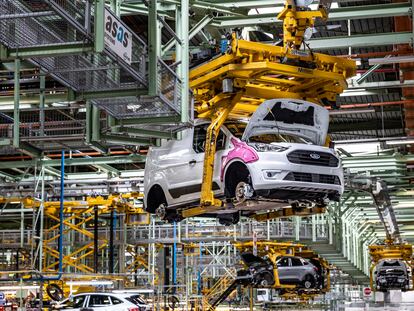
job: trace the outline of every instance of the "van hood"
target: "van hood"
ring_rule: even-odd
[[[292,135],[304,138],[318,145],[324,145],[326,140],[329,124],[329,113],[327,109],[316,104],[301,100],[293,99],[271,99],[263,102],[253,114],[242,136],[242,140],[246,141],[253,136],[265,134],[285,134]]]

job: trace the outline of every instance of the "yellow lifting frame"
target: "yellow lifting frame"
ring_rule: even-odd
[[[316,253],[305,245],[297,243],[265,241],[257,241],[255,244],[252,240],[247,242],[236,242],[232,244],[241,252],[252,251],[253,247],[257,247],[257,253],[259,257],[267,256],[274,263],[274,270],[273,270],[275,282],[271,288],[278,288],[286,290],[286,293],[281,296],[287,299],[293,297],[307,300],[316,295],[330,291],[330,271],[328,262],[324,259],[319,257]],[[297,256],[309,259],[317,259],[321,265],[321,267],[325,269],[327,274],[327,282],[323,289],[316,289],[299,295],[295,291],[297,286],[288,284],[281,284],[279,279],[276,262],[277,258],[285,255],[292,256]]]
[[[393,241],[385,241],[386,243],[382,245],[369,245],[369,252],[372,260],[369,272],[370,272],[370,284],[371,290],[376,291],[376,289],[374,286],[374,277],[373,273],[375,268],[379,262],[384,259],[397,259],[406,262],[413,272],[414,270],[413,245],[409,244],[393,244]],[[411,271],[412,284],[414,284],[414,273]],[[411,288],[407,290],[414,290],[414,288]]]
[[[296,8],[292,1],[286,1],[285,7],[278,17],[284,21],[284,46],[273,46],[255,42],[240,40],[233,33],[229,52],[194,69],[189,74],[190,84],[195,100],[195,109],[199,118],[208,118],[212,121],[207,131],[202,184],[200,202],[200,206],[181,211],[181,216],[185,218],[192,217],[218,210],[224,206],[223,202],[215,198],[212,188],[216,139],[220,128],[227,118],[245,118],[250,116],[264,100],[278,98],[290,98],[301,99],[320,104],[334,103],[337,95],[343,92],[347,87],[346,79],[356,74],[356,64],[353,60],[307,51],[298,51],[302,44],[305,30],[313,26],[316,18],[327,19],[327,9],[321,6],[317,11],[303,10]],[[231,93],[223,90],[223,79],[230,79],[233,89]],[[262,219],[280,217],[276,215],[258,216]],[[324,212],[324,210],[311,210],[308,214]]]
[[[279,14],[277,18],[284,21],[283,30],[284,28],[284,47],[290,49],[299,49],[303,42],[303,40],[306,29],[313,27],[316,18],[320,18],[324,20],[328,19],[328,14],[327,9],[322,6],[316,11],[298,10],[294,4],[292,0],[286,2],[283,10]]]
[[[140,208],[136,208],[129,200],[136,198],[142,198],[142,194],[135,192],[122,194],[112,194],[105,197],[100,196],[92,197],[86,197],[86,199],[81,201],[65,201],[63,204],[64,214],[70,214],[70,216],[65,218],[63,222],[65,227],[63,234],[67,234],[71,231],[75,231],[91,239],[94,239],[94,234],[83,228],[83,225],[90,221],[94,218],[93,211],[98,206],[98,215],[109,213],[113,210],[126,214],[126,220],[131,216],[139,214],[147,214]],[[85,273],[92,273],[94,269],[79,262],[94,253],[94,243],[90,242],[68,254],[63,257],[63,266],[71,266]],[[60,201],[48,201],[43,203],[45,216],[50,219],[58,223],[44,230],[45,236],[58,229],[60,220],[58,216],[60,207]],[[20,203],[26,208],[39,208],[41,202],[29,197],[0,197],[0,204],[13,203]],[[53,249],[50,245],[59,238],[59,234],[43,239],[43,245],[44,255],[59,259],[59,254],[57,250]],[[43,268],[46,273],[51,272],[58,265],[57,261],[48,264],[46,259]],[[100,239],[98,247],[98,251],[104,249],[108,244],[107,240]],[[76,219],[76,224],[72,223]]]

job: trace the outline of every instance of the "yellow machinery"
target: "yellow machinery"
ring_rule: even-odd
[[[386,259],[390,259],[401,260],[405,262],[411,270],[411,277],[414,281],[414,272],[413,245],[406,243],[404,243],[401,237],[395,213],[386,182],[379,178],[366,176],[354,176],[349,182],[348,186],[358,190],[366,191],[371,195],[380,220],[384,227],[386,237],[383,244],[369,246],[369,251],[371,259],[370,276],[370,284],[371,290],[376,291],[376,286],[374,286],[374,281],[375,277],[373,272],[380,261]],[[414,290],[414,288],[410,288],[410,290]]]
[[[272,261],[274,268],[274,275],[275,283],[270,287],[284,289],[283,293],[292,293],[291,289],[297,289],[296,285],[281,284],[278,275],[276,262],[279,257],[284,256],[296,256],[311,260],[319,263],[318,265],[323,270],[320,272],[324,274],[325,280],[322,289],[312,290],[308,290],[306,294],[318,294],[327,292],[330,288],[329,266],[328,262],[306,246],[302,244],[286,242],[259,241],[255,243],[251,241],[250,242],[234,243],[235,247],[239,250],[240,253],[247,252],[252,252],[254,247],[257,251],[257,256],[262,257],[267,257]],[[297,295],[297,291],[293,292]]]
[[[105,196],[88,197],[84,200],[80,201],[65,201],[63,204],[63,213],[71,216],[65,217],[63,222],[64,226],[63,234],[66,235],[75,232],[82,234],[85,238],[85,241],[90,238],[90,242],[78,247],[75,245],[71,245],[71,252],[63,257],[63,267],[69,266],[83,273],[93,273],[95,269],[80,262],[88,256],[92,256],[96,251],[94,243],[94,233],[87,229],[87,224],[94,220],[98,216],[104,214],[109,214],[112,210],[126,215],[125,220],[126,224],[143,225],[149,224],[149,215],[141,208],[135,207],[133,203],[134,199],[142,198],[142,194],[135,193],[115,194]],[[53,273],[57,271],[59,253],[53,245],[59,238],[59,233],[56,233],[60,225],[59,213],[60,205],[60,201],[47,201],[43,203],[44,213],[47,219],[53,223],[49,227],[44,230],[43,250],[44,258],[43,272],[48,273]],[[19,203],[26,208],[40,209],[41,202],[30,197],[20,198],[10,198],[0,197],[0,204],[13,203]],[[108,246],[108,241],[98,237],[98,251]]]
[[[63,221],[64,228],[63,234],[68,235],[74,232],[80,233],[84,238],[84,244],[79,246],[72,244],[69,253],[63,256],[62,268],[70,267],[76,271],[84,273],[84,275],[77,275],[65,274],[58,280],[44,282],[44,297],[59,301],[58,297],[66,297],[71,293],[78,293],[96,290],[96,286],[105,281],[128,283],[129,279],[125,276],[105,275],[97,275],[92,267],[81,262],[86,258],[93,256],[97,251],[101,251],[110,244],[107,240],[97,236],[97,245],[95,245],[95,236],[88,226],[97,217],[104,214],[109,214],[113,211],[125,214],[125,223],[131,225],[148,225],[150,221],[149,215],[141,208],[135,206],[134,200],[142,198],[142,194],[135,192],[122,194],[113,194],[106,196],[87,197],[83,200],[63,202],[63,213],[67,215]],[[59,262],[59,253],[55,246],[59,237],[58,231],[60,224],[59,214],[60,210],[60,201],[45,201],[43,205],[43,212],[48,225],[44,230],[43,249],[43,264],[42,271],[44,276],[53,275],[57,273]],[[28,197],[0,197],[0,204],[21,204],[24,208],[41,209],[41,201]],[[132,247],[127,247],[133,258],[131,265],[126,267],[126,271],[134,271],[141,267],[148,269],[147,261],[148,253],[141,254]],[[22,278],[28,281],[38,276],[29,270]],[[71,281],[74,285],[68,285]]]
[[[414,284],[414,267],[413,248],[411,244],[406,244],[400,243],[396,244],[391,240],[386,240],[385,244],[381,245],[369,245],[369,252],[372,260],[370,270],[370,284],[371,290],[376,291],[376,286],[374,286],[374,273],[375,268],[380,261],[386,259],[396,259],[404,261],[411,270],[411,284]],[[414,290],[412,286],[407,290]]]
[[[335,106],[336,96],[344,91],[347,87],[346,79],[356,74],[356,66],[355,61],[313,52],[306,48],[303,37],[306,30],[312,28],[316,18],[327,19],[327,7],[321,6],[317,11],[307,10],[296,6],[292,0],[286,3],[284,9],[277,17],[283,21],[284,35],[283,46],[275,46],[242,40],[233,34],[227,53],[190,71],[190,86],[193,90],[195,101],[195,109],[199,118],[206,118],[211,119],[211,123],[207,130],[200,206],[181,211],[182,217],[186,218],[203,214],[221,209],[225,203],[215,197],[212,188],[212,181],[217,138],[220,128],[229,117],[238,119],[249,117],[264,100],[278,98],[292,98],[305,100],[323,105]]]
[[[287,242],[281,242],[263,241],[251,242],[244,242],[234,243],[234,245],[241,254],[246,253],[255,253],[259,257],[263,258],[265,257],[269,259],[273,266],[273,275],[274,283],[267,285],[257,285],[254,287],[277,289],[281,298],[298,300],[304,302],[313,298],[314,296],[328,292],[330,289],[330,280],[329,265],[327,261],[320,257],[313,251],[303,244],[299,244]],[[320,274],[323,279],[321,288],[307,289],[301,289],[293,284],[281,284],[278,276],[277,261],[280,256],[298,256],[309,260],[320,269]],[[203,293],[202,309],[212,311],[234,291],[238,285],[242,285],[250,287],[253,286],[242,276],[235,279],[231,278],[226,274],[211,288]]]

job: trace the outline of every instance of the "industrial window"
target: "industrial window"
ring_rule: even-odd
[[[90,298],[89,303],[89,307],[102,307],[106,306],[111,305],[111,303],[109,297],[110,296],[102,295],[91,295]]]
[[[194,151],[197,153],[201,153],[205,152],[205,146],[208,124],[202,124],[204,125],[196,126],[194,129],[193,146]],[[225,149],[226,140],[226,136],[222,130],[221,129],[217,138],[216,147],[216,151],[222,150]]]

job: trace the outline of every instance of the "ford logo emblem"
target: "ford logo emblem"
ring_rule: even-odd
[[[309,155],[312,159],[316,160],[320,159],[320,155],[316,153],[312,153]]]

